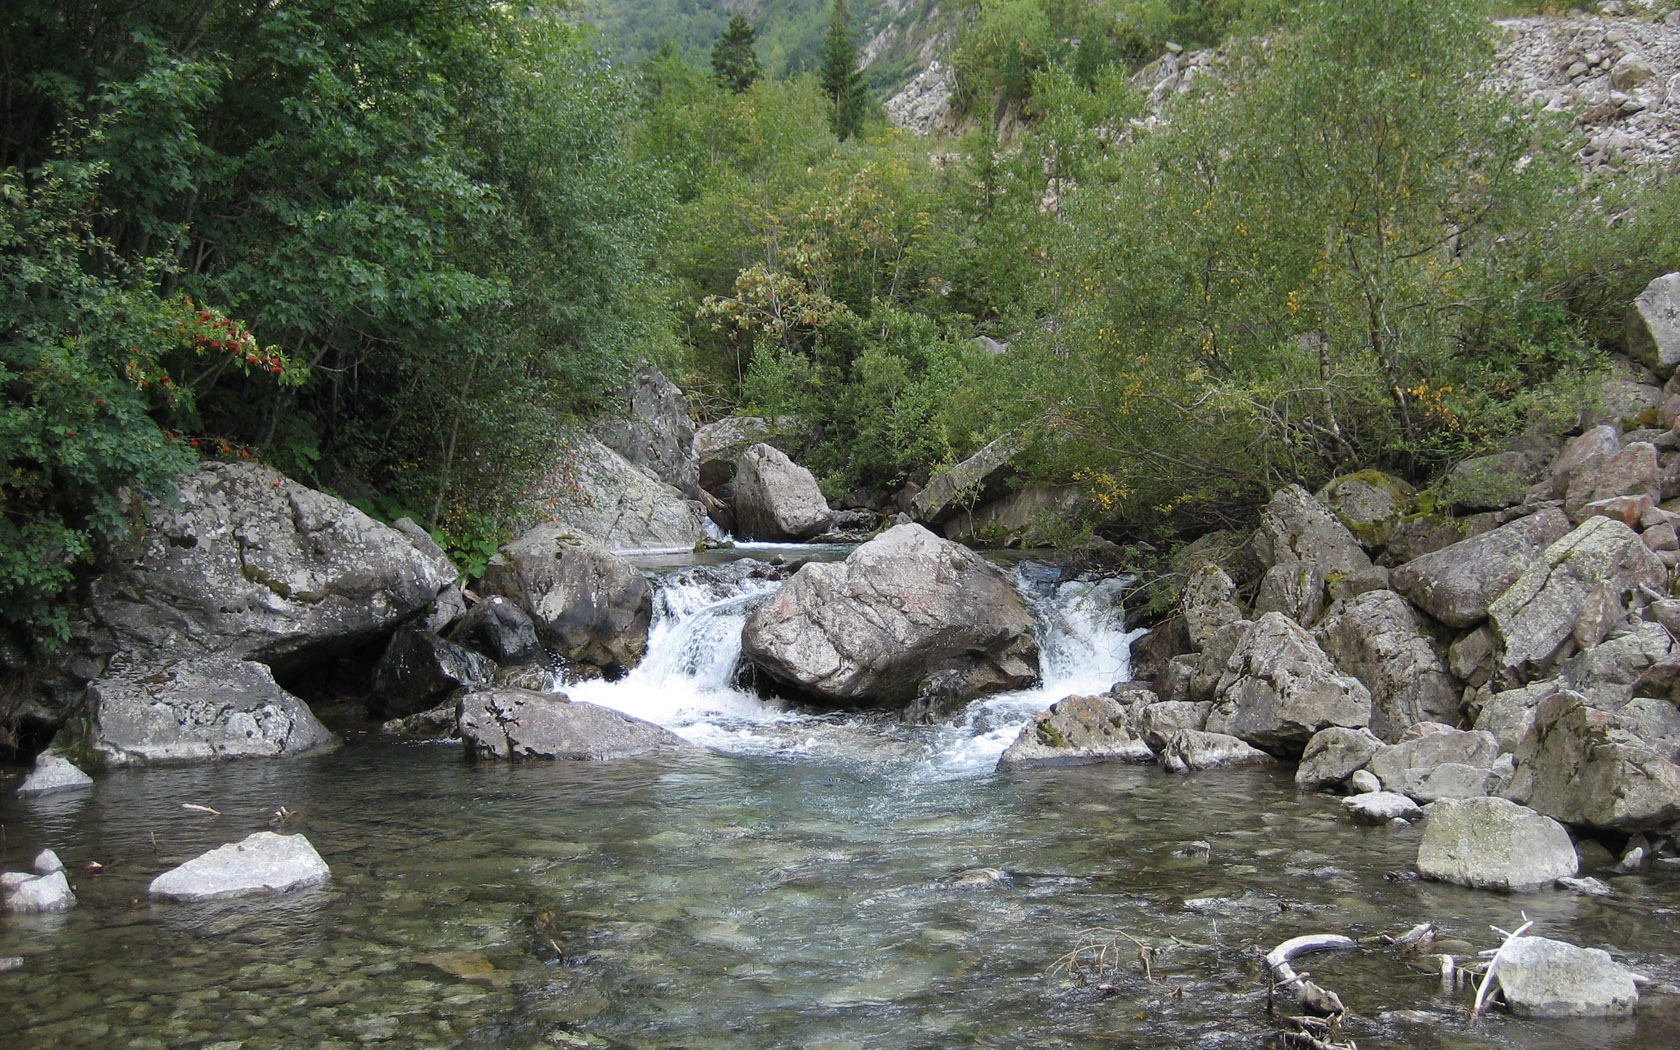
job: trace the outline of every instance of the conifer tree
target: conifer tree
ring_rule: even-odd
[[[834,133],[843,140],[857,133],[862,127],[866,97],[862,73],[857,69],[858,55],[851,28],[851,16],[843,0],[835,0],[829,27],[825,38],[819,75],[819,83],[833,105],[830,121]]]
[[[744,92],[763,75],[763,65],[755,51],[756,28],[739,14],[735,14],[714,45],[711,54],[711,63],[715,78],[720,85],[735,93]]]

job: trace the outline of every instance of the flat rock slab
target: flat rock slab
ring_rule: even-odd
[[[1500,989],[1513,1013],[1533,1017],[1579,1017],[1624,1015],[1632,1012],[1639,996],[1632,974],[1602,950],[1585,948],[1543,937],[1524,936],[1504,949],[1497,972]]]
[[[147,889],[150,897],[190,902],[260,894],[274,894],[322,885],[330,878],[330,869],[303,835],[283,835],[272,832],[258,832],[240,841],[218,847],[156,877]]]
[[[1350,796],[1342,801],[1342,810],[1359,823],[1378,825],[1386,824],[1396,819],[1413,820],[1421,813],[1420,807],[1406,795],[1390,791],[1380,791]]]
[[[461,737],[471,757],[508,760],[555,759],[606,761],[649,754],[694,751],[696,746],[659,726],[595,704],[571,701],[562,695],[541,693],[515,688],[474,689],[462,698],[459,719]]]

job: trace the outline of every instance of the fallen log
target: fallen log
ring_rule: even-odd
[[[1274,948],[1265,955],[1272,982],[1268,1000],[1268,1010],[1271,1004],[1271,996],[1281,987],[1291,991],[1306,1010],[1326,1016],[1341,1016],[1347,1012],[1337,995],[1306,979],[1310,974],[1296,972],[1291,963],[1296,957],[1317,952],[1349,950],[1357,948],[1357,943],[1349,937],[1331,934],[1314,934],[1290,938]]]

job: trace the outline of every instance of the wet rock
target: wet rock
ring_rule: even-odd
[[[1578,873],[1578,858],[1567,831],[1557,821],[1501,797],[1435,801],[1425,811],[1426,820],[1416,866],[1425,877],[1472,887],[1518,891],[1535,889]]]
[[[545,759],[607,761],[643,755],[689,752],[696,750],[695,746],[661,727],[597,705],[571,701],[561,695],[506,688],[483,688],[467,691],[460,700],[459,723],[461,737],[470,757],[509,760]]]
[[[488,594],[499,594],[515,602],[531,617],[543,642],[569,660],[598,667],[610,674],[620,674],[637,664],[645,651],[651,615],[652,588],[639,570],[592,541],[575,536],[557,522],[537,527],[501,549],[486,566],[481,588]]]
[[[814,536],[828,528],[832,514],[813,475],[768,443],[749,447],[739,460],[733,499],[737,535],[742,539],[772,541],[803,540]]]
[[[1568,824],[1620,831],[1659,830],[1680,820],[1680,768],[1628,729],[1615,714],[1590,707],[1581,695],[1565,690],[1539,701],[1533,725],[1514,755],[1515,771],[1505,795]]]
[[[808,563],[749,615],[742,634],[743,654],[771,678],[823,703],[903,706],[937,686],[950,702],[1027,685],[1037,676],[1038,650],[1030,616],[1022,599],[1001,573],[970,550],[935,536],[920,525],[904,524],[891,529],[853,551],[843,562]]]
[[[1401,565],[1390,576],[1394,589],[1435,619],[1454,627],[1471,627],[1486,618],[1489,607],[1546,548],[1569,533],[1569,519],[1557,508],[1548,508],[1485,533],[1455,543]]]
[[[489,681],[496,668],[490,658],[443,639],[428,631],[402,628],[395,632],[374,669],[370,707],[377,716],[396,718],[426,710],[459,688]]]
[[[1319,730],[1334,725],[1357,728],[1368,724],[1371,713],[1371,695],[1361,682],[1338,671],[1306,630],[1279,613],[1267,613],[1258,620],[1233,651],[1214,690],[1213,703],[1206,726],[1208,732],[1229,733],[1276,755],[1300,755],[1308,739]]]
[[[287,757],[330,745],[335,740],[302,700],[280,688],[268,666],[217,655],[182,660],[159,669],[146,668],[110,674],[88,685],[88,720],[87,743],[103,767],[188,764],[246,758]]]
[[[1523,936],[1504,949],[1496,975],[1503,996],[1515,1015],[1541,1018],[1615,1016],[1633,1012],[1639,996],[1632,972],[1614,961],[1608,953],[1542,937]]]
[[[1014,460],[1021,450],[1020,442],[1011,433],[994,440],[972,456],[931,477],[926,485],[911,498],[910,512],[917,521],[930,525],[939,525],[966,509],[983,506],[1007,495],[1007,482],[1015,476]]]
[[[269,895],[324,885],[330,879],[330,869],[304,836],[259,832],[237,842],[220,846],[158,876],[149,884],[148,895],[162,899],[189,902],[253,895]]]
[[[1348,779],[1355,771],[1365,768],[1372,756],[1384,746],[1382,741],[1368,729],[1333,726],[1316,732],[1305,746],[1295,777],[1298,786],[1311,789],[1337,785]]]
[[[1108,696],[1074,696],[1060,701],[1036,716],[1024,726],[1017,738],[999,759],[997,770],[1045,766],[1077,765],[1111,761],[1118,762],[1149,763],[1155,760],[1154,752],[1139,736],[1130,723],[1127,708]]]
[[[1236,737],[1224,733],[1178,730],[1166,740],[1158,755],[1161,765],[1171,773],[1183,773],[1213,769],[1274,764],[1277,760],[1273,756]]]
[[[1171,736],[1182,730],[1202,731],[1212,705],[1208,702],[1163,700],[1136,708],[1133,718],[1138,730],[1150,747],[1160,750]]]
[[[644,363],[637,371],[628,388],[620,393],[623,417],[600,420],[593,428],[601,442],[618,453],[635,466],[645,468],[689,499],[698,499],[700,491],[699,467],[695,452],[695,431],[683,392],[656,368]]]
[[[1341,804],[1342,811],[1355,821],[1363,824],[1382,825],[1395,820],[1413,821],[1421,812],[1417,804],[1406,795],[1390,791],[1357,794],[1344,799]]]
[[[1673,375],[1680,364],[1680,271],[1655,278],[1635,300],[1625,316],[1624,332],[1628,354],[1649,367],[1665,380]]]
[[[34,874],[9,872],[0,876],[0,899],[6,912],[13,914],[56,914],[71,910],[77,902],[62,868],[54,871]]]
[[[42,795],[91,787],[94,780],[66,758],[49,752],[44,752],[36,758],[32,769],[17,789],[19,797]]]
[[[1393,590],[1374,590],[1338,604],[1314,636],[1339,670],[1352,675],[1365,685],[1371,696],[1370,730],[1384,740],[1397,740],[1409,726],[1428,721],[1457,722],[1462,691],[1425,635],[1409,603]]]

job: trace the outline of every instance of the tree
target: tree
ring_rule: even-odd
[[[711,63],[715,78],[720,85],[735,93],[744,92],[763,75],[763,66],[755,50],[756,28],[739,14],[734,14],[712,48]]]
[[[851,16],[843,0],[835,0],[828,30],[824,42],[818,83],[832,104],[831,128],[842,141],[861,131],[867,98],[862,74],[858,67],[858,54],[851,27]]]

